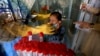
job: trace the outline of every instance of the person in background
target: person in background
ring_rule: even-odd
[[[91,13],[96,15],[100,13],[100,5],[98,5],[98,8],[89,6],[88,4],[84,3],[83,4],[82,2],[81,7],[80,9],[87,12]],[[100,4],[100,1],[97,3]]]
[[[56,33],[50,36],[49,37],[48,41],[51,42],[61,42],[62,38],[63,39],[65,31],[64,27],[62,27],[62,15],[58,12],[52,12],[49,18],[49,23],[47,24],[51,24],[55,29],[54,32]]]
[[[85,3],[81,4],[81,10],[85,11],[89,13],[91,13],[96,16],[98,16],[99,21],[100,19],[100,1],[98,0],[98,3],[94,4],[98,6],[94,7],[92,7]],[[98,23],[94,23],[82,22],[74,22],[75,25],[77,23],[81,25],[78,27],[83,28],[93,28],[95,30],[100,31],[100,22]],[[95,19],[94,17],[93,19]]]
[[[82,30],[78,33],[78,37],[79,35],[82,36],[77,38],[80,38],[79,41],[76,42],[80,42],[79,43],[77,47],[79,47],[80,51],[81,49],[81,52],[85,54],[85,56],[100,56],[100,52],[99,54],[100,50],[100,47],[99,49],[100,45],[100,0],[94,0],[95,2],[94,1],[94,6],[93,7],[88,4],[85,3],[81,4],[81,8],[80,9],[90,14],[91,16],[90,20],[91,18],[92,20],[92,22],[91,23],[85,22],[79,21],[81,22],[75,22],[74,24],[78,25],[79,27],[76,28],[82,28],[80,29]],[[91,30],[92,27],[92,31],[86,32],[81,31],[84,29],[86,29]],[[85,19],[87,19],[86,17]]]

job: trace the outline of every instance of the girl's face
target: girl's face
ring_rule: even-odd
[[[52,15],[51,14],[49,23],[54,24],[60,24],[62,22],[60,21],[55,17],[57,16]]]

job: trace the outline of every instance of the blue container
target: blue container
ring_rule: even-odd
[[[4,50],[6,54],[6,56],[17,56],[17,54],[15,50],[14,49],[14,45],[22,38],[18,37],[17,38],[11,41],[5,42],[3,42],[1,43]]]

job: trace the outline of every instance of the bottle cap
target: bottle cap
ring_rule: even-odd
[[[28,36],[31,35],[32,35],[32,31],[28,31]]]
[[[43,32],[40,32],[39,36],[42,37],[44,36]]]

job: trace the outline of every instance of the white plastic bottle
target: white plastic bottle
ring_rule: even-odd
[[[32,32],[30,30],[28,33],[28,40],[31,41],[32,41]]]
[[[40,38],[39,36],[40,42],[43,42],[43,36],[44,36],[43,32],[40,32],[39,34]]]

